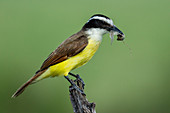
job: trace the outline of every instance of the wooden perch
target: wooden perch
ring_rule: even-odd
[[[95,108],[95,103],[92,103],[88,102],[87,98],[86,100],[86,95],[84,95],[75,89],[74,89],[72,85],[69,87],[70,97],[70,99],[73,107],[74,113],[96,113]],[[84,90],[84,86],[82,85],[85,84],[81,82],[83,82],[81,78],[81,81],[78,77],[77,79],[73,81],[82,91]]]

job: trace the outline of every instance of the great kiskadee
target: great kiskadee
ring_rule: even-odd
[[[49,56],[43,63],[39,70],[36,72],[34,76],[30,79],[15,92],[12,97],[16,97],[22,93],[26,87],[33,83],[34,83],[48,77],[63,76],[72,84],[73,84],[71,80],[69,79],[68,74],[75,76],[70,71],[84,65],[85,64],[89,61],[97,50],[102,40],[102,36],[107,33],[110,33],[111,38],[113,38],[113,35],[117,35],[117,40],[123,40],[124,38],[124,34],[114,25],[112,20],[106,16],[100,14],[96,14],[91,17],[85,24],[80,31],[75,34],[74,34],[67,39],[58,46]]]

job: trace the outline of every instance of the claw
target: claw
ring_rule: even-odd
[[[70,90],[76,90],[81,93],[81,94],[86,96],[86,94],[79,88],[74,84],[72,84],[72,87],[71,85]]]
[[[83,90],[85,85],[85,84],[83,80],[79,75],[78,73],[77,75],[77,79],[81,81],[82,85]]]
[[[74,89],[78,91],[83,95],[87,95],[83,92],[84,91],[77,87],[77,85],[75,84],[76,83],[72,81],[68,76],[64,76],[71,84],[70,90],[73,90]]]
[[[77,79],[81,81],[82,85],[83,90],[84,88],[85,84],[82,78],[81,78],[79,74],[76,75],[70,72],[69,73],[70,75],[77,78]]]

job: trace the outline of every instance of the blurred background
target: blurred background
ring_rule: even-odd
[[[100,13],[105,15],[113,19],[116,26],[123,31],[126,36],[125,42],[132,50],[132,54],[126,45],[121,42],[116,41],[116,36],[112,45],[108,34],[104,36],[103,41],[99,49],[93,58],[89,63],[82,67],[73,71],[73,73],[77,73],[81,75],[86,84],[85,88],[85,92],[89,101],[96,103],[96,107],[97,113],[170,113],[170,40],[169,36],[170,24],[170,13],[169,0],[95,0],[87,0],[83,1],[77,0],[66,1],[52,0],[0,0],[0,84],[0,113],[74,113],[69,98],[68,86],[71,85],[62,77],[49,78],[28,87],[24,93],[17,98],[11,100],[11,95],[38,70],[42,63],[53,50],[64,40],[81,29],[81,28],[92,15]]]

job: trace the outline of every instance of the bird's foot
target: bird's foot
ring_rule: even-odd
[[[85,84],[83,80],[78,73],[77,75],[74,74],[69,72],[70,75],[78,79],[74,80],[77,81],[79,80],[82,84],[82,88],[84,89]]]
[[[77,77],[77,81],[78,79],[82,84],[82,88],[84,89],[85,84],[83,80],[79,75],[78,73],[76,79]]]
[[[76,82],[73,81],[68,76],[64,76],[71,83],[70,90],[72,90],[74,89],[80,92],[82,95],[87,95],[83,92],[83,89],[81,89],[75,84]],[[77,83],[78,83],[78,82]]]
[[[81,94],[86,96],[87,95],[83,92],[84,91],[79,88],[79,86],[78,88],[76,84],[72,84],[72,87],[71,85],[70,90],[76,90],[81,93]]]

